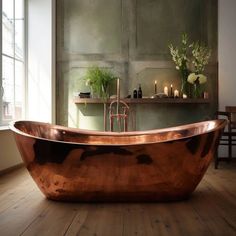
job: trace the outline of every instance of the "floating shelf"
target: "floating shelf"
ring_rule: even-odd
[[[128,104],[150,104],[154,103],[162,104],[166,103],[171,104],[197,104],[205,104],[210,103],[210,100],[209,99],[197,98],[198,99],[190,98],[185,99],[181,98],[148,98],[136,99],[130,98],[130,99],[124,98],[126,99],[120,99]],[[75,97],[74,99],[74,103],[77,104],[85,104],[83,103],[92,104],[100,104],[109,103],[116,100],[117,99],[109,99],[105,101],[101,100],[103,99],[89,98],[83,98]]]

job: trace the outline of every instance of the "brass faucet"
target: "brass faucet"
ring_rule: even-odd
[[[127,132],[128,130],[128,122],[130,110],[130,108],[126,102],[120,99],[120,80],[121,79],[117,78],[117,93],[116,100],[111,102],[109,108],[109,115],[110,127],[110,131],[114,132],[114,122],[116,119],[118,127],[118,132]],[[122,128],[123,125],[123,130]]]

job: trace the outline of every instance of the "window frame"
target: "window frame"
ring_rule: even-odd
[[[1,55],[0,62],[1,63],[0,70],[0,128],[2,125],[2,114],[3,108],[2,110],[3,106],[3,94],[2,79],[2,57]],[[0,47],[0,51],[2,55],[2,15],[0,18],[0,41],[1,39]],[[0,0],[0,9],[2,13],[2,0]]]
[[[13,79],[14,83],[13,92],[14,101],[13,105],[14,109],[15,110],[16,102],[15,98],[16,94],[16,69],[15,64],[16,66],[16,61],[23,63],[23,69],[22,94],[22,115],[21,119],[25,117],[26,103],[26,70],[26,38],[27,40],[26,33],[26,25],[27,21],[26,16],[26,0],[22,0],[23,2],[23,30],[22,34],[23,38],[23,55],[22,60],[18,58],[17,59],[16,52],[15,37],[16,33],[15,28],[15,20],[18,18],[15,18],[15,1],[17,0],[13,0],[13,15],[14,19],[13,38],[13,56],[3,53],[2,42],[3,44],[3,38],[2,29],[3,31],[2,23],[3,25],[2,18],[2,3],[3,5],[2,0],[0,0],[1,17],[0,24],[1,22],[0,31],[0,37],[1,41],[0,46],[1,59],[0,60],[1,64],[0,69],[0,128],[6,126],[4,127],[8,126],[9,121],[16,119],[15,115],[15,111],[13,112],[13,118],[10,120],[4,121],[3,118],[3,87],[3,56],[5,57],[13,60]]]

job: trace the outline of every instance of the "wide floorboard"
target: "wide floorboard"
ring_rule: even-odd
[[[19,169],[0,177],[0,236],[17,235],[42,235],[54,236],[65,235],[70,236],[74,235],[87,236],[127,236],[138,235],[155,236],[160,235],[201,236],[203,235],[236,236],[236,164],[220,163],[220,167],[217,171],[211,165],[204,178],[191,197],[191,198],[185,201],[169,203],[101,203],[97,204],[93,203],[66,203],[56,202],[45,199],[27,172],[24,168]]]

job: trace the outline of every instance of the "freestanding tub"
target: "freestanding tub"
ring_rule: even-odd
[[[34,181],[47,198],[55,200],[76,201],[168,201],[185,199],[193,192],[205,173],[216,150],[221,132],[226,124],[226,120],[214,120],[163,129],[147,131],[121,133],[89,131],[70,128],[32,121],[17,121],[9,126],[14,133],[17,144],[23,160]]]

